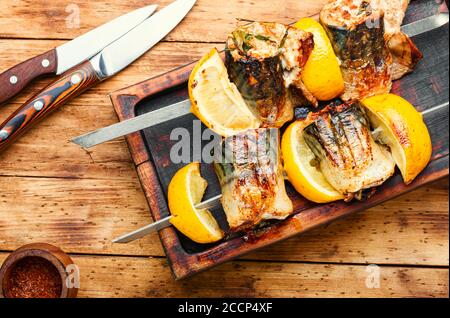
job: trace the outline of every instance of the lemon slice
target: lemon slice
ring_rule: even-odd
[[[306,122],[302,121],[296,121],[289,126],[283,135],[281,145],[285,171],[289,181],[300,194],[309,200],[318,203],[326,203],[343,199],[343,195],[334,189],[328,182],[319,169],[314,164],[316,160],[315,156],[306,143],[303,136],[303,130],[306,126]]]
[[[227,70],[216,49],[212,49],[209,53],[200,60],[192,72],[189,79],[189,95],[191,102],[191,112],[195,114],[205,125],[220,135],[226,137],[233,135],[241,131],[259,128],[261,123],[257,116],[252,112],[245,102],[235,85],[229,80]]]
[[[172,215],[170,222],[182,233],[197,243],[212,243],[221,240],[224,236],[223,232],[209,210],[205,209],[201,210],[194,208],[196,204],[200,203],[207,187],[207,181],[200,176],[200,167],[199,163],[191,163],[177,172],[169,184],[168,193],[168,202],[170,211]]]
[[[421,114],[407,101],[401,97],[393,94],[384,94],[371,97],[364,100],[362,102],[366,109],[373,128],[375,129],[374,138],[389,147],[395,162],[401,172],[404,182],[410,184],[427,165],[431,158],[432,152],[432,144],[428,129],[424,122]]]
[[[314,40],[314,48],[303,69],[301,77],[303,82],[309,91],[319,100],[323,101],[330,100],[340,95],[344,90],[344,82],[339,63],[326,32],[319,22],[311,18],[303,18],[294,25],[294,27],[313,34]]]

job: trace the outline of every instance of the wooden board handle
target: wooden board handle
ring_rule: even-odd
[[[57,57],[56,50],[52,50],[28,60],[11,68],[0,75],[0,105],[17,94],[29,83],[34,79],[42,75],[49,74],[56,74],[57,68]]]
[[[87,89],[100,82],[100,78],[97,75],[90,62],[88,61],[68,71],[58,79],[28,101],[6,120],[0,127],[0,151],[4,150],[8,146],[21,135],[52,112],[73,98],[79,95]]]

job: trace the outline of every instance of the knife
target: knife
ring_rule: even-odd
[[[133,11],[117,18],[77,38],[58,47],[15,66],[0,74],[0,104],[6,101],[17,94],[28,84],[34,79],[42,75],[48,74],[59,75],[71,68],[90,58],[99,52],[105,47],[128,32],[151,16],[157,8],[157,5],[151,5]]]
[[[0,152],[10,145],[15,139],[28,130],[36,123],[68,101],[97,84],[121,71],[155,45],[180,23],[193,6],[197,0],[177,0],[155,14],[114,42],[105,47],[98,55],[66,72],[58,79],[29,100],[4,122],[0,127]]]
[[[128,243],[134,241],[152,233],[163,229],[171,226],[171,220],[172,216],[170,215],[158,221],[141,228],[129,233],[123,235],[112,240],[113,243]],[[202,202],[196,205],[195,204],[195,208],[200,210],[205,209],[211,209],[215,208],[219,206],[222,196],[221,194],[216,196]],[[447,109],[448,113],[449,101],[444,103],[425,110],[421,113],[424,117],[429,114],[438,111],[442,109]],[[158,111],[150,112],[150,114],[158,112],[162,112],[159,109]]]
[[[164,122],[173,119],[190,114],[190,101],[186,100],[167,107],[138,116],[134,118],[117,123],[80,136],[73,139],[72,142],[79,145],[84,148],[90,148],[100,144],[141,130]],[[412,36],[435,29],[449,22],[448,12],[444,12],[409,24],[402,27],[402,30],[406,31],[408,36]]]

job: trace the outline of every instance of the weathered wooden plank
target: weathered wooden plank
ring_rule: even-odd
[[[449,265],[448,206],[448,178],[427,186],[363,212],[338,221],[326,227],[314,230],[254,253],[247,257],[254,259],[293,260],[305,260],[362,263],[393,264],[414,264]]]
[[[21,245],[32,242],[41,241],[57,244],[70,253],[117,254],[149,256],[164,256],[158,236],[152,235],[136,242],[124,245],[110,243],[112,238],[151,222],[147,205],[136,176],[131,177],[127,180],[109,180],[24,178],[0,177],[0,187],[3,191],[0,203],[0,250],[13,250]],[[448,179],[422,188],[384,204],[330,225],[280,243],[266,249],[247,255],[245,259],[289,261],[336,262],[352,263],[448,265]]]
[[[287,297],[448,297],[448,269],[437,268],[380,267],[380,288],[367,288],[368,271],[367,266],[331,265],[292,263],[250,262],[235,261],[221,266],[183,281],[174,281],[165,259],[157,258],[113,257],[73,256],[74,261],[80,268],[81,281],[78,297]],[[6,253],[0,253],[0,263],[6,257]]]
[[[64,0],[46,1],[20,0],[10,0],[0,2],[0,37],[7,38],[31,38],[72,39],[110,20],[134,9],[141,7],[145,4],[141,1],[104,1],[73,0],[69,2]],[[242,18],[254,20],[263,20],[286,23],[293,23],[302,17],[317,14],[327,0],[280,0],[276,2],[267,0],[249,1],[232,0],[222,1],[198,0],[195,6],[186,18],[166,39],[170,41],[180,41],[223,42],[226,35],[236,24],[236,18]],[[171,0],[153,0],[162,7],[173,1]],[[79,27],[74,19],[78,10],[79,14]]]
[[[75,179],[10,177],[0,177],[0,187],[2,191],[0,202],[0,250],[13,250],[24,244],[32,242],[45,242],[58,245],[70,252],[83,253],[100,253],[133,254],[128,245],[116,245],[112,246],[111,239],[130,229],[142,226],[149,222],[149,214],[146,202],[137,178],[130,175],[128,180]],[[145,248],[140,243],[134,246],[135,251],[143,250],[152,255],[161,254],[157,237],[146,238]]]

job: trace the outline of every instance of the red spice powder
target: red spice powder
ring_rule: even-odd
[[[7,286],[6,295],[7,298],[60,298],[62,287],[61,277],[58,271],[51,262],[40,257],[25,257],[17,262],[11,270],[6,286]]]

